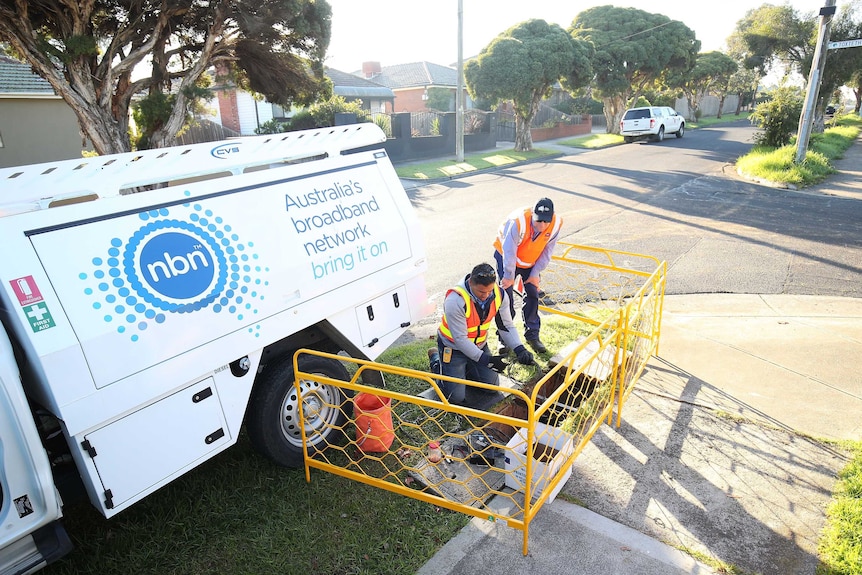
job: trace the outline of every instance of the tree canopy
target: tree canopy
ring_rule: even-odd
[[[793,71],[800,73],[807,80],[810,73],[817,41],[818,16],[812,13],[801,13],[786,5],[779,6],[765,4],[751,10],[738,23],[728,42],[731,54],[742,62],[744,66],[755,71],[760,77],[771,71],[783,71],[785,75]],[[825,66],[820,81],[821,100],[817,108],[822,112],[832,93],[842,85],[853,82],[854,75],[862,68],[862,51],[858,48],[829,50],[826,55]],[[862,33],[862,23],[860,19],[860,0],[853,0],[840,6],[831,26],[830,41],[837,41],[859,38]]]
[[[213,65],[230,72],[239,84],[265,96],[269,101],[287,106],[293,103],[307,104],[331,93],[331,85],[323,73],[323,59],[330,40],[331,8],[325,0],[223,0],[214,2],[139,0],[89,0],[84,2],[0,0],[0,42],[8,43],[15,55],[32,66],[75,111],[82,132],[100,155],[130,151],[129,112],[133,96],[143,94],[161,104],[151,106],[162,111],[160,118],[150,119],[148,141],[153,148],[169,145],[183,126],[194,99],[200,95],[203,74]]]
[[[691,68],[700,49],[700,42],[693,31],[684,24],[660,14],[653,14],[634,8],[623,8],[607,5],[587,9],[578,14],[568,30],[574,38],[591,42],[596,50],[591,62],[595,75],[594,84],[598,95],[602,98],[609,132],[618,133],[619,121],[629,102],[637,100],[647,87],[658,80],[662,75],[676,70],[685,71]]]
[[[514,106],[516,122],[516,136],[515,149],[521,151],[532,150],[531,123],[537,112],[541,99],[550,95],[553,85],[565,79],[567,88],[574,89],[587,85],[592,75],[590,66],[591,46],[584,41],[576,41],[560,26],[538,19],[532,19],[516,25],[503,32],[481,51],[477,58],[469,60],[465,67],[465,82],[472,98],[496,101],[511,100]]]
[[[717,51],[698,54],[694,67],[687,71],[679,71],[669,74],[666,81],[670,86],[680,88],[688,100],[689,120],[696,121],[700,101],[706,94],[713,93],[720,98],[719,113],[721,106],[729,88],[730,79],[739,67],[738,63],[728,55]]]
[[[756,70],[762,77],[778,65],[784,64],[786,73],[795,69],[805,75],[809,72],[803,69],[801,63],[813,50],[815,27],[814,18],[803,18],[789,5],[776,6],[768,3],[748,11],[744,17],[738,22],[729,42],[734,48],[735,52],[741,56],[743,65],[747,68]]]

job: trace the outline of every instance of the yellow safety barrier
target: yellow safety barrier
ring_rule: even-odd
[[[552,263],[540,281],[545,294],[540,300],[540,310],[545,312],[585,317],[584,321],[591,322],[590,316],[598,316],[612,309],[619,310],[618,322],[624,336],[617,349],[622,355],[617,359],[620,370],[618,397],[617,428],[621,423],[622,408],[650,357],[658,353],[663,303],[666,284],[666,263],[652,256],[560,242]]]
[[[317,394],[313,401],[299,401],[307,481],[311,468],[316,468],[476,517],[506,521],[509,526],[523,531],[523,553],[527,555],[529,523],[544,503],[553,499],[570,475],[573,462],[603,422],[611,423],[615,405],[619,424],[623,405],[652,353],[657,352],[666,264],[648,256],[563,243],[542,278],[541,311],[584,326],[584,335],[556,354],[552,367],[536,381],[493,386],[410,369],[310,350],[299,350],[294,359],[297,393],[321,385],[339,389],[341,394]],[[299,359],[304,353],[343,363],[351,375],[348,381],[299,370]],[[335,420],[316,417],[319,411],[338,410],[342,413],[322,441],[308,441],[305,419]],[[482,408],[450,404],[441,391],[441,381],[466,385],[468,403]],[[488,506],[490,498],[505,498],[505,505]],[[367,381],[386,381],[385,386],[369,385]],[[339,398],[326,405],[322,397]]]

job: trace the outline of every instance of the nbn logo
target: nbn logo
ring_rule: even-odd
[[[214,157],[220,159],[226,159],[229,155],[234,154],[240,153],[239,143],[229,143],[227,144],[223,144],[212,149],[209,153]]]
[[[208,290],[212,284],[215,276],[215,264],[209,247],[200,238],[180,232],[167,232],[152,237],[140,250],[139,262],[142,278],[151,290],[172,299],[181,300],[196,298]]]

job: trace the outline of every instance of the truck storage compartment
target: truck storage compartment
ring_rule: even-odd
[[[207,454],[218,449],[231,440],[213,378],[208,378],[86,435],[80,446],[92,459],[105,493],[103,503],[106,510],[118,507],[131,500],[136,501],[146,492],[206,458]]]
[[[399,289],[379,297],[368,303],[356,308],[357,318],[360,329],[363,344],[371,348],[384,336],[410,323],[411,317],[406,290],[403,285]]]

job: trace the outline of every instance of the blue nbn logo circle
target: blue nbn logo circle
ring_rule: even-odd
[[[221,245],[205,230],[191,223],[177,220],[158,220],[145,225],[134,234],[126,246],[123,260],[126,274],[132,289],[148,303],[165,311],[189,312],[204,308],[217,298],[224,289],[227,278],[226,260]]]
[[[203,293],[211,286],[215,272],[215,264],[210,252],[197,237],[177,232],[168,232],[156,236],[141,247],[139,259],[140,263],[141,277],[151,290],[173,299],[192,299]]]
[[[92,298],[92,309],[102,321],[115,327],[117,333],[127,335],[132,342],[140,342],[151,328],[168,323],[179,315],[205,310],[246,323],[259,313],[258,303],[265,299],[269,283],[265,276],[271,270],[260,262],[252,241],[242,240],[229,223],[200,203],[185,203],[174,207],[162,207],[138,213],[137,218],[145,223],[129,236],[118,235],[111,238],[105,251],[93,255],[88,266],[78,272],[84,294]],[[260,324],[247,328],[256,337],[260,336]]]

